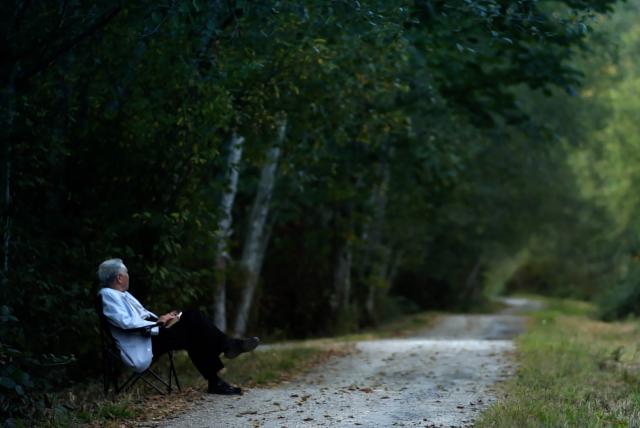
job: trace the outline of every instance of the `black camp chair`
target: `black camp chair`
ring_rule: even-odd
[[[167,352],[169,363],[167,379],[162,377],[152,369],[159,357],[154,356],[151,366],[143,372],[139,373],[132,373],[121,385],[119,382],[124,366],[121,360],[120,353],[115,340],[111,332],[111,328],[118,329],[133,334],[150,334],[150,329],[155,326],[161,326],[161,322],[153,325],[146,327],[125,330],[112,325],[104,314],[103,309],[102,298],[98,295],[96,302],[96,311],[99,318],[101,337],[101,347],[103,367],[103,385],[105,395],[108,395],[111,386],[116,394],[131,388],[140,380],[161,394],[170,394],[173,390],[172,380],[175,380],[175,385],[179,391],[181,389],[174,363],[174,355],[173,351]]]

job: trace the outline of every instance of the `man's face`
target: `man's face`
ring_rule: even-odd
[[[129,288],[129,277],[127,268],[125,267],[122,272],[118,273],[116,276],[116,284],[121,291],[127,291]]]

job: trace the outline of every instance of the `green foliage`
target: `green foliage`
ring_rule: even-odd
[[[2,393],[0,396],[0,414],[3,420],[14,417],[23,415],[31,410],[33,406],[33,400],[30,395],[30,389],[34,386],[30,375],[23,370],[26,357],[25,353],[12,347],[4,342],[0,342],[0,388],[2,388]],[[18,321],[11,313],[8,307],[2,306],[0,309],[0,327],[1,337],[5,337],[8,332],[9,328],[5,326],[9,323],[14,323]]]
[[[634,264],[627,273],[622,276],[617,283],[599,295],[599,316],[605,320],[615,320],[631,316],[636,317],[640,316],[640,268]]]
[[[636,49],[639,34],[633,25],[640,10],[634,1],[620,6],[610,19],[599,18],[595,23],[599,33],[589,38],[590,54],[577,58],[574,63],[586,71],[584,85],[576,95],[570,98],[558,93],[546,99],[534,94],[527,97],[529,114],[558,137],[561,167],[544,175],[554,177],[544,191],[546,202],[538,217],[546,220],[526,246],[528,255],[519,261],[521,266],[509,285],[514,288],[535,288],[548,294],[598,299],[601,303],[600,314],[608,320],[637,313],[636,257],[638,237],[635,215],[639,203],[633,188],[638,179],[635,170],[637,158],[637,121],[633,119],[637,104],[636,98],[628,95],[638,91]]]
[[[34,355],[74,351],[79,358],[70,377],[96,372],[95,267],[107,257],[122,257],[130,268],[134,294],[156,312],[193,305],[208,310],[212,302],[216,231],[228,140],[234,132],[246,139],[229,245],[229,309],[233,315],[243,273],[235,265],[266,152],[274,137],[278,120],[286,115],[288,126],[268,223],[272,230],[250,328],[274,336],[306,336],[362,327],[419,305],[426,307],[468,307],[483,297],[483,275],[514,254],[529,254],[518,263],[538,268],[552,288],[593,295],[600,277],[619,270],[617,262],[601,256],[623,232],[633,230],[633,205],[624,201],[624,190],[612,189],[608,206],[593,199],[601,181],[617,175],[592,177],[586,165],[597,156],[593,143],[581,152],[575,143],[605,125],[591,118],[613,111],[603,102],[595,109],[567,99],[591,64],[574,58],[593,44],[590,27],[615,1],[453,0],[336,2],[332,1],[202,1],[143,2],[132,5],[82,1],[64,5],[21,2],[3,5],[0,13],[7,60],[0,68],[2,167],[2,271],[0,297],[22,321],[16,343]],[[340,255],[351,251],[345,303],[334,306]],[[615,164],[622,142],[606,144],[605,159]],[[567,110],[579,112],[595,126],[585,127]],[[585,236],[586,250],[577,251],[574,239]],[[616,234],[601,230],[616,217]],[[621,115],[620,123],[632,127],[629,115]],[[624,208],[625,215],[612,215],[616,207]],[[601,135],[615,135],[613,127]]]
[[[63,357],[55,356],[50,354],[36,355],[18,348],[16,344],[7,343],[3,340],[0,345],[0,421],[5,422],[19,420],[32,417],[42,411],[45,405],[42,390],[50,388],[56,376],[60,374],[59,366],[65,366],[75,361],[73,356]],[[7,306],[0,306],[0,338],[8,338],[10,333],[16,333],[18,320]]]

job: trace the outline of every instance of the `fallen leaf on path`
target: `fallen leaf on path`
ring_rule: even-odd
[[[257,410],[251,410],[249,411],[241,412],[236,415],[238,417],[240,417],[248,415],[256,415],[258,413]]]

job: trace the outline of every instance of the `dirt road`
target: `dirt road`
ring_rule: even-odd
[[[349,356],[331,361],[302,378],[273,389],[253,388],[240,397],[207,396],[204,402],[190,412],[164,423],[163,427],[328,427],[463,426],[471,426],[478,414],[496,400],[493,387],[496,382],[510,376],[514,369],[508,354],[515,348],[511,339],[524,329],[524,318],[514,314],[521,309],[531,307],[533,303],[523,299],[504,299],[510,307],[501,313],[492,315],[445,315],[434,328],[411,337],[399,339],[363,341],[356,344],[356,352]]]

